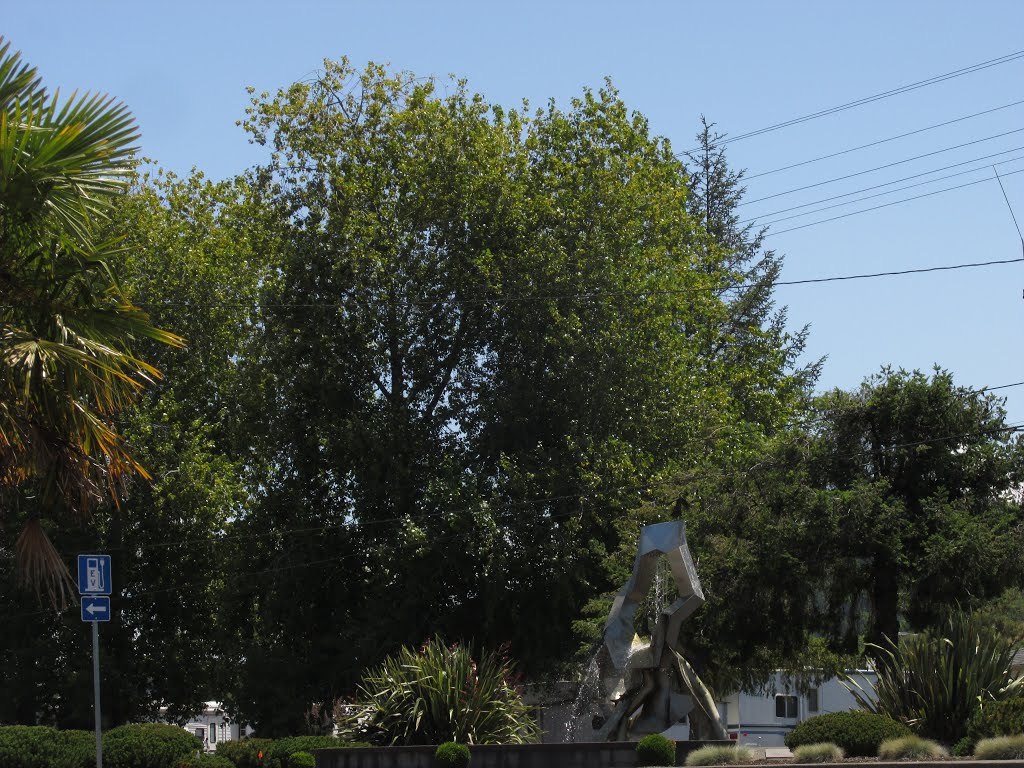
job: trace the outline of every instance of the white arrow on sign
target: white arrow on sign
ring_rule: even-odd
[[[90,614],[101,613],[106,613],[108,607],[94,604],[90,604],[85,607],[85,611]]]

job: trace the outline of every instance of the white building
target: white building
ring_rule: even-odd
[[[204,709],[194,716],[182,727],[194,735],[202,741],[204,748],[209,751],[215,750],[218,742],[238,740],[250,734],[252,730],[246,726],[241,726],[236,723],[232,723],[224,711],[220,702],[204,702]],[[162,716],[165,710],[161,710]]]

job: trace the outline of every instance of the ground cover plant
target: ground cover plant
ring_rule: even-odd
[[[885,740],[879,747],[878,756],[884,760],[921,759],[926,760],[942,758],[948,754],[947,750],[936,742],[915,735]]]
[[[360,705],[339,721],[340,731],[377,744],[399,745],[432,744],[454,741],[464,744],[517,744],[534,741],[540,732],[530,710],[515,687],[511,662],[492,652],[482,654],[477,662],[466,647],[457,644],[449,647],[437,637],[417,649],[404,648],[365,676],[359,686]]]
[[[660,734],[649,734],[641,739],[636,746],[638,765],[645,766],[661,766],[674,765],[676,757],[676,743]]]
[[[753,761],[753,756],[748,748],[741,746],[708,746],[696,750],[687,755],[686,766],[710,766],[747,764]]]
[[[888,739],[912,735],[912,730],[907,726],[883,715],[855,711],[830,713],[810,718],[797,725],[785,738],[785,743],[791,750],[802,745],[826,742],[834,743],[844,750],[845,754],[852,757],[874,757],[881,743]]]
[[[983,739],[977,743],[974,752],[974,758],[981,760],[1024,760],[1024,735],[1014,735],[1012,736],[1002,736]]]
[[[824,742],[825,743],[809,744],[800,745],[793,750],[793,762],[798,763],[828,763],[841,761],[844,757],[844,753],[842,749],[834,743]]]

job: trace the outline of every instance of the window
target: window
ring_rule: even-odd
[[[215,723],[210,723],[209,728],[209,742],[212,744],[217,742],[217,727]]]
[[[776,695],[775,699],[776,705],[776,718],[797,718],[797,697],[793,695]]]
[[[819,692],[817,688],[808,689],[807,696],[807,711],[810,713],[815,713],[819,712]]]
[[[201,727],[199,728],[195,728],[195,736],[205,743],[206,741],[206,729]]]

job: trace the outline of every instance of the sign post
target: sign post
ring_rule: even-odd
[[[102,768],[102,745],[99,652],[99,622],[110,621],[111,567],[111,559],[109,555],[91,555],[83,554],[78,556],[78,583],[81,600],[81,620],[92,624],[93,675],[96,752],[96,767]]]

